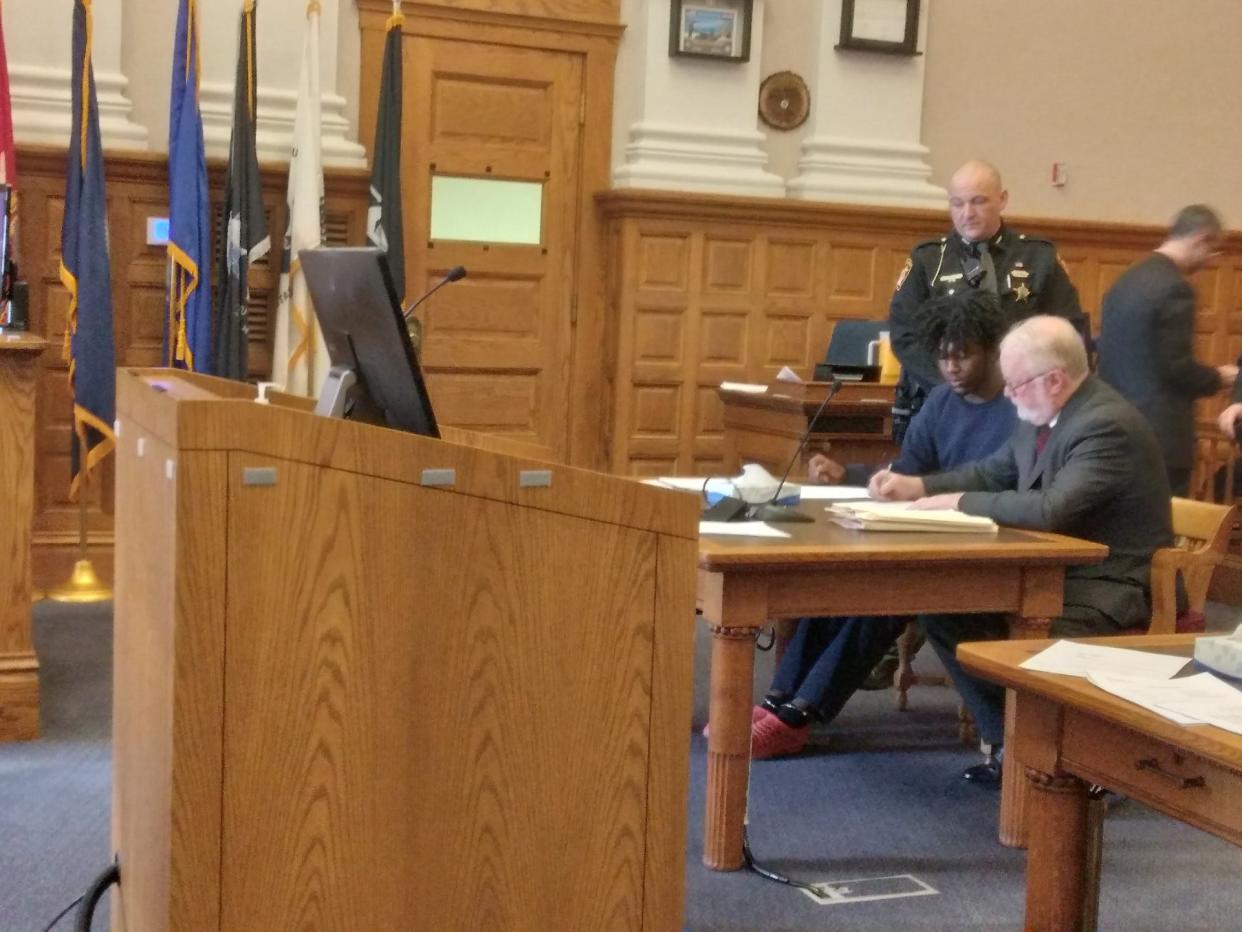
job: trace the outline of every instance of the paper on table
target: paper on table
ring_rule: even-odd
[[[989,518],[969,515],[956,510],[946,509],[913,509],[908,502],[851,501],[838,503],[827,507],[833,521],[847,527],[868,530],[966,532],[997,531],[997,524]]]
[[[1093,670],[1087,673],[1087,679],[1103,690],[1180,724],[1195,724],[1204,722],[1202,715],[1173,707],[1181,702],[1220,702],[1220,696],[1215,687],[1230,688],[1206,672],[1191,676],[1168,679],[1141,678],[1101,672]]]
[[[1054,644],[1020,664],[1021,669],[1075,676],[1086,676],[1088,671],[1107,674],[1115,674],[1131,678],[1144,677],[1155,679],[1170,679],[1189,662],[1186,657],[1179,657],[1121,648],[1117,648],[1058,640]]]
[[[767,392],[767,386],[760,384],[746,383],[726,381],[722,381],[719,386],[721,389],[758,394]]]
[[[1212,725],[1238,734],[1242,734],[1242,712],[1231,712],[1224,713],[1214,713],[1205,717],[1204,723]]]
[[[736,521],[732,522],[710,521],[701,521],[699,525],[699,535],[719,535],[779,538],[789,538],[789,534],[761,521]]]
[[[801,500],[846,501],[869,500],[869,494],[866,487],[825,485],[802,485],[801,490]]]
[[[1233,731],[1242,730],[1242,692],[1229,684],[1209,673],[1202,673],[1188,679],[1202,681],[1197,688],[1183,693],[1173,693],[1161,700],[1161,709]]]
[[[783,366],[777,374],[775,378],[777,381],[795,383],[802,383],[803,379],[795,372],[787,366]]]
[[[702,494],[705,485],[709,480],[705,477],[654,477],[641,480],[644,484],[693,492],[697,494]]]

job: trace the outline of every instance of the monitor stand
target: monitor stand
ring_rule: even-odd
[[[354,369],[344,366],[333,366],[324,380],[315,409],[315,414],[339,419],[344,417],[353,387],[357,384],[357,377]]]

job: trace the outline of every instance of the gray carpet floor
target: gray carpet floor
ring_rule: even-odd
[[[962,783],[957,776],[978,754],[955,743],[956,699],[950,689],[927,687],[913,690],[908,712],[893,711],[891,693],[859,693],[825,735],[828,742],[797,758],[757,763],[753,766],[750,829],[753,854],[766,866],[811,882],[837,882],[910,874],[937,892],[928,895],[819,905],[800,892],[747,873],[715,873],[701,867],[702,799],[705,742],[693,736],[689,844],[686,861],[687,927],[698,932],[819,930],[981,930],[1021,928],[1025,856],[996,842],[997,796]],[[0,745],[0,932],[39,932],[109,861],[111,606],[78,607],[44,604],[35,606],[35,636],[43,670],[43,740],[34,743]],[[1127,800],[1112,808],[1106,825],[1101,930],[1242,930],[1242,851]],[[1212,627],[1233,626],[1237,610],[1213,607]],[[94,928],[108,928],[103,911]],[[68,916],[56,928],[73,928]]]

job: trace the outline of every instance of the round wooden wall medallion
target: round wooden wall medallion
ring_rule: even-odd
[[[768,126],[780,130],[791,130],[801,125],[808,117],[810,100],[808,87],[802,77],[791,71],[781,71],[768,76],[760,86],[758,111],[761,118]]]

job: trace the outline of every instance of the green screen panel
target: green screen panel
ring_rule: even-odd
[[[432,239],[534,245],[541,244],[541,226],[543,187],[542,183],[470,177],[437,175],[432,177],[430,234]]]

